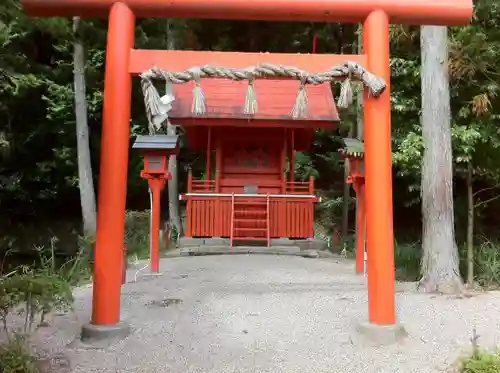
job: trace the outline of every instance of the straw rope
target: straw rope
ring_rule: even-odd
[[[196,116],[206,114],[206,106],[205,99],[200,82],[202,78],[224,78],[236,81],[248,81],[248,87],[242,110],[245,115],[256,115],[258,108],[258,104],[254,84],[256,78],[283,78],[288,77],[298,79],[301,83],[294,107],[291,109],[290,116],[294,119],[308,118],[309,114],[307,92],[305,88],[307,84],[315,85],[343,80],[337,105],[343,109],[353,102],[353,94],[352,81],[360,81],[367,88],[370,95],[376,97],[382,93],[386,86],[384,79],[376,76],[357,63],[346,61],[343,65],[335,66],[323,73],[310,73],[292,66],[284,66],[264,63],[257,66],[239,69],[206,65],[201,67],[194,67],[182,72],[170,72],[153,67],[141,75],[141,85],[144,97],[147,115],[151,126],[158,128],[162,125],[151,119],[155,117],[167,117],[166,110],[160,99],[160,95],[153,83],[154,80],[164,80],[168,87],[174,84],[182,84],[192,81],[196,82],[193,92],[192,113]]]

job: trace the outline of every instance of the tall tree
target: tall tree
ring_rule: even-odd
[[[420,41],[422,63],[421,68],[422,112],[422,131],[424,147],[421,184],[423,228],[423,252],[420,287],[425,291],[431,292],[452,293],[460,292],[463,286],[458,267],[459,263],[458,248],[455,240],[453,200],[453,175],[452,158],[450,98],[448,66],[448,32],[446,27],[436,26],[422,26],[421,30]]]
[[[91,157],[89,141],[89,130],[87,116],[86,82],[85,75],[85,55],[83,41],[81,34],[81,21],[80,17],[73,17],[74,46],[73,56],[74,76],[74,96],[76,123],[77,145],[78,171],[78,178],[83,224],[83,230],[85,235],[95,235],[96,231],[96,203],[91,161]]]
[[[350,191],[352,186],[347,181],[350,174],[350,164],[348,160],[344,160],[344,167],[343,190],[342,209],[341,230],[341,234],[343,242],[343,250],[346,250],[347,239],[349,228],[349,211],[351,199]],[[362,120],[362,102],[358,100],[360,96],[362,100],[362,89],[357,98],[356,117],[355,122],[351,123],[348,134],[348,139],[353,137],[356,135],[359,139],[358,135],[359,127]],[[361,26],[358,25],[354,35],[357,35],[356,41],[351,44],[353,54],[361,54],[362,48]],[[344,29],[342,26],[341,31],[344,35]],[[342,46],[340,53],[344,52]],[[357,207],[356,209],[356,216],[357,214]]]
[[[169,213],[170,224],[176,228],[178,237],[183,236],[183,231],[182,222],[180,214],[179,201],[179,188],[178,165],[178,160],[176,155],[172,155],[169,159],[168,168],[171,174],[171,179],[168,183]],[[173,23],[171,20],[167,20],[167,50],[174,50],[176,47],[176,35],[173,27]],[[167,124],[167,134],[171,135],[175,135],[177,132],[176,126],[173,126],[169,121]]]
[[[363,142],[364,140],[364,114],[363,110],[364,104],[363,96],[364,92],[364,89],[360,89],[357,93],[356,104],[356,135],[357,139]],[[363,32],[362,24],[359,24],[357,31],[357,49],[355,52],[358,54],[363,54],[363,45],[362,41],[363,37],[362,31]],[[359,200],[357,197],[356,202],[356,216],[355,221],[357,222],[358,218],[359,208]],[[361,233],[357,231],[357,224],[355,224],[356,228],[356,240],[358,240]],[[366,228],[363,235],[365,242],[366,242]],[[354,246],[357,247],[357,242]],[[364,248],[366,249],[366,243]],[[365,272],[366,274],[366,267]]]

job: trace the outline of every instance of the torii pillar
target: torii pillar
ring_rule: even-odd
[[[471,0],[343,0],[128,0],[20,0],[29,15],[47,17],[109,17],[105,82],[100,177],[98,201],[98,220],[94,277],[94,290],[92,324],[83,329],[88,337],[95,338],[127,334],[128,326],[120,322],[120,296],[122,259],[130,125],[131,79],[133,56],[135,18],[188,18],[242,20],[335,22],[363,22],[363,45],[369,71],[390,81],[389,50],[389,24],[444,25],[466,25],[472,16],[473,5]],[[395,309],[394,252],[392,214],[392,187],[390,91],[389,85],[379,99],[365,95],[365,159],[368,263],[369,323],[360,328],[371,335],[376,330],[388,330],[389,335],[395,331],[391,329],[396,323]],[[154,56],[145,68],[166,63],[169,59],[168,52],[152,51]],[[326,57],[315,54],[307,57],[312,60]],[[262,62],[274,55],[262,54]],[[208,51],[205,63],[213,62]]]

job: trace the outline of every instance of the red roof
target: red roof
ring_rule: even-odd
[[[207,113],[199,118],[220,119],[243,119],[248,120],[249,116],[243,113],[244,104],[248,83],[244,81],[234,81],[226,79],[202,79],[201,86],[205,99]],[[257,113],[250,117],[254,120],[295,120],[290,117],[290,113],[294,105],[300,84],[297,80],[280,80],[258,79],[254,83],[258,104]],[[329,83],[315,86],[311,85],[306,86],[308,96],[310,117],[304,119],[310,121],[340,121]],[[178,84],[174,85],[175,102],[169,116],[174,119],[192,118],[191,108],[193,96],[194,81],[184,84]]]

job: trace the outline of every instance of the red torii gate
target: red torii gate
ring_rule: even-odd
[[[369,71],[384,78],[389,86],[379,98],[369,97],[365,91],[364,111],[365,133],[365,156],[368,268],[369,323],[376,325],[392,325],[396,323],[394,296],[395,290],[392,203],[389,36],[389,23],[431,25],[461,25],[469,23],[473,8],[472,0],[219,0],[21,0],[29,15],[47,17],[109,17],[105,82],[98,211],[93,297],[92,327],[113,329],[120,329],[120,297],[122,257],[130,129],[131,76],[141,73],[153,65],[173,71],[181,71],[194,65],[215,64],[223,66],[240,67],[261,63],[293,64],[299,68],[313,72],[323,72],[339,61],[352,60],[362,63]],[[348,22],[363,22],[363,55],[357,56],[268,54],[222,53],[167,51],[143,51],[134,49],[135,17],[146,17],[287,21]],[[234,66],[236,60],[242,66]]]

